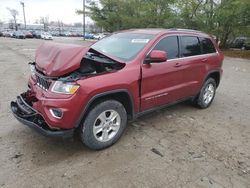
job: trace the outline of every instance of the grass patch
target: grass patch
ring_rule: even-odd
[[[250,59],[250,50],[230,49],[222,49],[222,53],[223,52],[225,56],[231,57],[238,58]]]

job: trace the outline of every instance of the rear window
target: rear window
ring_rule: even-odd
[[[188,36],[184,36],[182,37],[181,38],[181,47],[182,55],[183,57],[187,57],[196,55],[200,55],[201,53],[201,49],[199,41],[197,37]]]
[[[207,38],[200,38],[199,37],[202,48],[202,50],[203,54],[214,53],[216,52],[216,50],[211,40]]]

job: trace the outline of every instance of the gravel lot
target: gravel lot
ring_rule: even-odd
[[[250,60],[230,58],[225,57],[224,66],[224,74],[215,99],[211,107],[205,110],[199,110],[186,103],[179,104],[163,110],[158,111],[140,118],[135,123],[130,123],[120,141],[112,147],[102,151],[91,151],[84,147],[80,141],[64,141],[45,138],[17,121],[12,115],[9,108],[10,101],[27,88],[26,84],[29,74],[28,62],[34,60],[35,49],[44,41],[35,39],[20,40],[8,38],[0,38],[0,76],[1,81],[0,90],[0,187],[109,187],[188,187],[192,188],[203,187],[250,188]],[[78,38],[56,38],[56,42],[87,44]]]

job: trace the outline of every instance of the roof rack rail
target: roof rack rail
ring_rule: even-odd
[[[187,29],[173,28],[168,29],[170,30],[183,31],[196,32],[202,32],[197,30],[191,29]]]

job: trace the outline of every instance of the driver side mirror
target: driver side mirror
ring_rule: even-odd
[[[144,64],[155,63],[159,63],[167,61],[167,53],[165,51],[157,50],[153,50],[146,59],[145,58]]]

